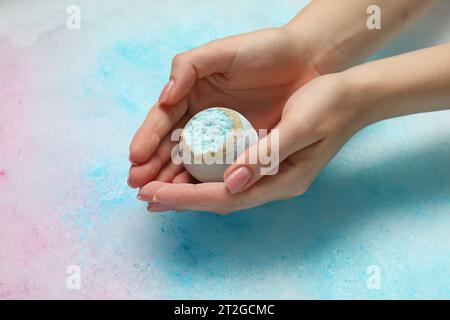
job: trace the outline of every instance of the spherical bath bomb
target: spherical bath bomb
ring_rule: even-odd
[[[226,108],[221,108],[217,107],[204,110],[195,115],[186,125],[183,130],[180,141],[180,153],[184,166],[189,173],[198,180],[202,182],[216,182],[223,181],[223,175],[227,167],[246,149],[258,141],[258,135],[256,131],[245,117],[236,111]]]

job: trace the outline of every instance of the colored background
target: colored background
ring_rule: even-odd
[[[341,151],[304,196],[223,217],[193,212],[184,213],[148,214],[143,203],[135,199],[136,191],[127,187],[129,141],[166,81],[173,55],[219,37],[285,23],[308,2],[295,0],[211,1],[207,0],[123,1],[62,1],[2,0],[0,4],[0,298],[158,298],[327,298],[450,298],[450,111],[416,115],[378,123],[358,133]],[[421,21],[375,57],[386,56],[433,44],[450,41],[450,4],[443,1]],[[68,30],[66,8],[73,3],[81,7],[82,23],[80,30]],[[71,265],[81,266],[81,290],[68,290],[66,268]],[[367,267],[377,265],[382,273],[380,289],[367,288]]]

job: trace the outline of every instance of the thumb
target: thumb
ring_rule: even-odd
[[[167,105],[172,105],[178,102],[189,93],[197,80],[216,73],[224,73],[233,60],[236,52],[236,43],[230,39],[223,39],[214,41],[202,46],[186,52],[178,54],[174,57],[172,63],[170,79],[162,91],[158,102]]]
[[[238,193],[250,187],[266,175],[273,175],[278,173],[279,164],[292,154],[319,140],[319,137],[314,137],[306,128],[303,130],[291,119],[282,119],[267,135],[260,137],[257,143],[250,147],[237,158],[227,169],[224,174],[224,181],[227,188],[231,193]]]

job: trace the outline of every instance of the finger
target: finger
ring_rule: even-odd
[[[281,164],[277,175],[266,176],[251,188],[236,194],[230,194],[223,183],[208,183],[196,184],[186,183],[174,184],[158,182],[152,182],[141,189],[143,193],[147,193],[146,197],[157,203],[177,209],[215,212],[222,214],[256,206],[270,201],[291,198],[302,194],[306,191],[321,169],[333,155],[335,149],[329,146],[333,143],[321,141],[297,152],[290,156]]]
[[[154,202],[176,208],[182,208],[186,210],[208,211],[223,214],[259,205],[263,203],[284,197],[285,187],[293,184],[287,180],[291,178],[289,174],[281,174],[276,176],[268,176],[257,184],[252,188],[238,194],[230,194],[223,183],[210,183],[192,184],[188,183],[174,184],[163,184],[158,186],[153,198]]]
[[[178,145],[176,141],[172,141],[172,136],[175,130],[184,126],[188,120],[188,115],[184,115],[181,120],[176,123],[172,132],[166,135],[158,146],[154,154],[146,163],[139,165],[131,165],[128,183],[131,187],[139,187],[146,183],[147,183],[154,179],[166,179],[169,181],[180,172],[175,169],[176,165],[172,166],[164,173],[165,176],[159,177],[161,169],[169,165],[169,157],[178,153]],[[172,174],[171,170],[176,170]]]
[[[170,206],[177,209],[202,211],[219,212],[222,204],[228,201],[224,198],[228,195],[220,190],[222,184],[222,188],[224,183],[205,183],[199,184],[185,183],[169,184],[165,184],[160,186],[155,192],[152,201],[166,206]],[[177,195],[171,195],[171,193],[176,191]]]
[[[172,183],[198,183],[198,182],[189,172],[185,171],[176,176],[172,181]]]
[[[131,162],[137,164],[141,164],[149,160],[149,159],[157,148],[161,141],[171,130],[174,126],[182,117],[186,112],[188,105],[187,99],[184,99],[170,108],[166,108],[158,103],[152,107],[143,123],[136,133],[132,140],[130,147],[130,155],[129,157]]]
[[[140,188],[139,193],[137,197],[139,200],[144,201],[151,203],[153,199],[154,195],[158,189],[165,185],[165,183],[160,181],[153,181]]]
[[[260,138],[257,143],[251,146],[236,159],[227,169],[224,174],[224,178],[225,184],[230,193],[234,194],[245,190],[256,183],[264,176],[277,174],[280,165],[287,157],[300,150],[320,140],[321,136],[312,132],[306,125],[302,128],[302,124],[295,123],[296,119],[285,117],[265,136]]]
[[[173,60],[170,78],[171,79],[161,95],[160,102],[164,104],[171,105],[175,104],[188,94],[196,81],[197,80],[216,73],[224,73],[233,60],[236,52],[236,42],[228,39],[222,39],[214,41],[202,46],[186,52],[176,55]]]
[[[135,188],[140,187],[149,182],[153,180],[158,174],[160,170],[169,160],[171,156],[171,151],[173,147],[173,144],[169,135],[167,135],[161,143],[156,152],[150,159],[149,161],[141,165],[133,165],[130,170],[129,175],[128,182],[129,186]]]
[[[138,199],[143,201],[152,202],[155,194],[158,189],[167,184],[162,181],[155,180],[148,183],[140,188],[139,193],[137,197]],[[198,182],[186,171],[183,172],[175,176],[171,182],[172,184],[185,183],[194,183]]]
[[[140,188],[138,196],[138,199],[149,202],[153,201],[154,194],[155,194],[158,189],[165,185],[166,182],[156,180],[148,183]],[[175,176],[173,180],[171,182],[172,184],[183,183],[194,183],[198,182],[186,171],[183,171],[183,172]]]
[[[165,165],[154,179],[154,180],[164,182],[172,182],[174,178],[185,170],[183,165],[181,164],[176,164],[170,161],[165,164]]]

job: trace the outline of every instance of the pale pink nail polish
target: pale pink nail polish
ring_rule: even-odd
[[[168,101],[170,94],[174,86],[174,81],[172,80],[170,80],[164,87],[162,91],[158,100],[159,103],[164,103]]]
[[[227,188],[232,194],[240,192],[252,178],[252,173],[250,169],[246,167],[240,167],[227,176],[224,182]]]
[[[166,201],[162,201],[158,198],[157,198],[156,194],[155,194],[152,199],[151,202],[152,204],[157,205],[169,205],[171,204]]]

